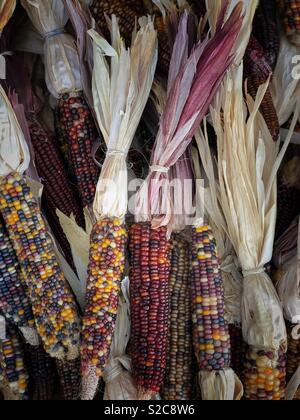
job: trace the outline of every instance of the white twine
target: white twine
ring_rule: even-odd
[[[257,275],[264,273],[266,272],[264,271],[266,271],[264,267],[259,267],[255,269],[245,270],[243,270],[243,277],[245,278]]]
[[[150,166],[150,171],[152,172],[163,173],[167,174],[169,172],[170,168],[158,165],[152,165],[154,166]]]
[[[108,150],[107,155],[108,156],[116,156],[118,155],[123,156],[127,156],[127,152],[115,149],[111,149],[113,150]]]
[[[48,40],[56,36],[58,36],[66,33],[64,26],[63,28],[58,28],[44,34],[43,35],[44,40]]]

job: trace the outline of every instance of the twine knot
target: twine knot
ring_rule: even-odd
[[[243,270],[243,277],[245,278],[257,275],[264,273],[266,272],[264,271],[266,271],[264,267],[259,267],[255,269],[245,270]]]
[[[124,151],[119,150],[115,149],[111,149],[113,150],[108,150],[107,155],[108,156],[125,156],[128,154]]]
[[[168,173],[170,168],[158,165],[152,165],[154,166],[150,166],[150,171],[152,172],[163,173],[167,174]]]
[[[48,32],[43,35],[44,39],[47,40],[53,38],[53,37],[61,35],[66,33],[64,26],[63,28],[59,28],[55,29],[52,31]]]

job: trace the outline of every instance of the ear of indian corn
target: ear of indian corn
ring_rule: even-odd
[[[281,11],[285,31],[287,36],[291,42],[299,46],[300,44],[300,0],[277,0],[279,4]]]
[[[38,337],[35,328],[35,323],[30,302],[27,293],[24,275],[21,270],[17,257],[3,222],[2,218],[0,218],[0,309],[10,323],[18,327],[23,334],[26,340],[32,344],[38,344]]]
[[[36,346],[34,347],[27,344],[25,346],[25,350],[26,366],[28,367],[28,371],[30,379],[31,397],[34,401],[48,401],[53,400],[54,395],[55,381],[56,377],[55,366],[53,360],[45,351],[42,345]]]
[[[10,390],[17,400],[27,400],[29,397],[29,378],[26,366],[25,365],[24,349],[22,341],[16,330],[11,326],[7,325],[6,332],[6,338],[0,341],[0,383],[2,380],[4,384],[9,387]]]
[[[76,359],[71,361],[65,361],[57,360],[56,363],[60,384],[62,398],[67,401],[78,400],[80,393],[80,359]]]
[[[170,315],[169,338],[167,361],[167,366],[162,395],[164,400],[190,400],[193,392],[193,349],[192,336],[191,313],[190,272],[190,260],[189,243],[185,240],[181,238],[179,234],[174,234],[171,243],[171,264],[169,285],[170,293]]]
[[[12,173],[6,177],[0,178],[0,210],[5,221],[8,232],[18,258],[20,266],[25,278],[38,332],[43,341],[45,349],[51,356],[61,359],[67,358],[72,359],[78,357],[79,333],[79,322],[75,300],[57,262],[52,243],[46,229],[39,207],[32,194],[25,177],[16,173]]]
[[[219,260],[216,247],[216,242],[210,226],[204,226],[202,227],[194,227],[192,233],[192,314],[194,346],[200,369],[200,378],[202,397],[204,400],[209,399],[232,400],[241,398],[242,394],[242,386],[239,380],[235,376],[231,368],[231,350],[229,330],[225,314],[225,304],[223,283],[220,268]],[[222,378],[223,387],[217,387],[215,381],[215,387],[211,390],[207,382],[210,373],[214,373]],[[232,381],[236,384],[232,387]]]
[[[34,158],[38,174],[41,178],[44,186],[42,201],[42,205],[45,205],[45,210],[48,217],[48,221],[58,242],[61,246],[69,262],[72,262],[72,256],[69,244],[63,232],[56,214],[57,208],[67,216],[74,215],[77,222],[80,226],[84,226],[83,212],[70,185],[61,155],[55,143],[54,139],[44,128],[38,121],[36,117],[28,119],[32,146],[34,151]]]
[[[260,351],[250,347],[246,354],[244,366],[245,396],[244,396],[246,400],[259,400],[263,401],[274,400],[285,400],[286,356],[285,352],[279,351],[278,353],[273,351]]]
[[[130,233],[130,257],[131,261],[130,284],[131,318],[131,336],[130,345],[132,358],[133,376],[138,387],[139,397],[147,399],[159,392],[163,382],[166,370],[167,343],[169,324],[169,280],[170,262],[169,243],[167,239],[167,231],[165,227],[153,230],[150,223],[140,223],[132,226]]]
[[[99,171],[97,166],[93,159],[93,147],[95,142],[99,137],[93,116],[81,91],[76,93],[66,93],[61,95],[58,104],[58,110],[57,112],[59,123],[65,139],[67,139],[67,147],[68,161],[75,176],[78,190],[84,207],[89,206],[93,203]]]

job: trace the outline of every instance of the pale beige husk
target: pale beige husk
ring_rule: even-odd
[[[241,382],[237,376],[232,369],[224,369],[226,370],[208,372],[204,371],[200,372],[199,379],[202,397],[203,401],[224,401],[241,400],[243,393],[243,386]]]
[[[113,15],[111,23],[111,29],[112,41],[111,45],[94,30],[88,31],[94,42],[93,99],[97,120],[107,146],[108,151],[97,186],[94,204],[94,213],[97,219],[112,217],[124,218],[127,212],[128,200],[128,175],[126,158],[141,118],[149,96],[154,78],[158,54],[157,45],[157,33],[154,28],[153,21],[149,18],[143,18],[139,20],[140,30],[133,34],[131,49],[126,49],[124,42],[121,37],[117,19]],[[106,57],[110,57],[110,65],[109,65]]]
[[[275,107],[279,120],[280,126],[284,125],[289,120],[293,113],[300,96],[300,81],[299,76],[300,72],[299,61],[299,48],[289,42],[286,36],[282,32],[281,39],[280,50],[276,66],[270,87],[270,89]]]
[[[6,176],[15,171],[22,173],[28,169],[30,161],[30,153],[24,136],[10,102],[1,85],[0,87],[0,124],[1,128],[0,139],[0,176]]]
[[[122,291],[119,308],[117,321],[111,349],[111,354],[108,365],[105,369],[103,377],[105,384],[104,400],[138,400],[138,392],[131,374],[131,358],[126,353],[126,351],[130,336],[130,309],[129,286],[129,279],[125,278],[122,283]]]
[[[62,0],[21,0],[21,3],[39,34],[44,38],[44,51],[45,73],[46,81],[48,89],[54,97],[58,98],[61,94],[66,93],[74,92],[82,90],[82,85],[79,60],[78,54],[74,38],[70,35],[62,32],[68,20],[68,17]],[[53,36],[54,31],[61,31],[55,36]]]
[[[268,82],[259,88],[255,103],[248,94],[245,103],[243,97],[243,65],[229,72],[220,92],[211,108],[211,116],[217,136],[218,146],[218,166],[221,202],[227,225],[229,237],[234,247],[244,274],[242,305],[242,322],[244,339],[248,344],[257,348],[278,349],[286,346],[286,332],[281,303],[270,278],[264,271],[264,267],[271,261],[275,233],[277,194],[276,176],[283,157],[290,141],[297,117],[293,120],[293,126],[280,152],[279,145],[273,142],[271,135],[259,111],[259,107],[267,89]]]

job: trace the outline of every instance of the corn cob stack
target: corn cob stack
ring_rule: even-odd
[[[293,338],[293,333],[292,335],[293,328],[294,327],[290,324],[287,325],[288,335],[288,341],[287,364],[287,381],[289,382],[292,378],[299,367],[300,365],[300,340],[298,339]],[[294,400],[300,400],[300,386],[294,397]]]
[[[41,345],[34,347],[27,344],[25,347],[25,352],[26,366],[28,367],[28,371],[30,379],[31,396],[33,400],[38,401],[48,401],[52,400],[54,395],[55,379],[55,366],[53,365],[53,361]]]
[[[246,354],[246,358],[244,367],[245,389],[245,399],[250,400],[273,401],[285,399],[286,373],[286,356],[285,352],[279,351],[279,353],[268,351],[261,351],[251,348]]]
[[[169,283],[170,303],[170,319],[169,340],[167,358],[167,366],[165,379],[163,387],[162,397],[166,400],[190,400],[193,392],[193,376],[192,365],[193,353],[192,348],[191,305],[189,277],[190,260],[189,247],[189,243],[183,239],[178,234],[174,234],[171,243],[171,266]]]
[[[166,367],[166,354],[169,320],[169,279],[170,261],[169,246],[165,227],[155,230],[151,229],[150,223],[141,223],[133,225],[130,231],[130,247],[131,261],[130,284],[131,316],[131,351],[133,370],[133,376],[137,385],[140,399],[149,399],[155,394],[159,392],[164,379]]]
[[[93,398],[100,378],[103,374],[109,358],[118,309],[122,278],[125,267],[125,249],[127,238],[125,219],[128,199],[127,188],[127,169],[126,158],[151,90],[157,61],[157,36],[151,18],[140,20],[141,29],[133,36],[131,50],[127,50],[121,37],[116,16],[112,16],[111,24],[112,46],[110,49],[118,60],[112,60],[109,67],[103,54],[103,46],[106,42],[95,30],[89,32],[94,42],[94,76],[93,93],[99,125],[108,149],[99,180],[94,202],[94,213],[97,221],[92,230],[87,286],[86,308],[83,323],[83,337],[81,349],[83,378],[82,395],[83,400]],[[106,184],[108,180],[112,183],[115,194],[111,196],[110,187]],[[102,78],[102,68],[107,70],[106,77]],[[118,50],[113,49],[118,44]]]
[[[69,217],[72,213],[80,226],[84,226],[84,221],[82,209],[78,203],[75,195],[69,183],[64,165],[59,151],[56,146],[54,139],[44,128],[38,121],[36,117],[29,117],[28,120],[31,139],[32,144],[35,155],[35,162],[38,173],[42,179],[44,187],[42,204],[45,208],[47,218],[55,236],[61,247],[68,261],[72,266],[72,255],[69,243],[61,227],[56,213],[57,208]]]
[[[36,0],[29,2],[22,0],[22,4],[36,29],[44,39],[46,69],[46,79],[48,90],[58,99],[57,116],[63,137],[63,141],[67,139],[68,158],[76,180],[77,187],[83,207],[92,205],[96,189],[98,170],[92,155],[93,144],[98,138],[97,129],[91,112],[84,97],[79,54],[72,36],[66,33],[65,26],[68,20],[67,14],[63,2],[52,0],[45,2],[40,2]]]
[[[260,0],[254,19],[253,26],[253,34],[262,47],[269,65],[272,71],[274,71],[276,66],[278,56],[280,47],[280,29],[278,24],[277,13],[277,7],[276,3],[272,0]]]
[[[233,374],[230,369],[231,363],[231,350],[229,330],[225,315],[224,291],[215,239],[210,226],[204,226],[202,227],[194,227],[192,234],[193,243],[192,248],[192,304],[193,316],[192,314],[193,328],[194,346],[200,369],[201,390],[203,399],[209,399],[213,397],[213,391],[207,386],[206,381],[210,372],[214,372],[218,375],[226,377]],[[223,391],[225,395],[220,395],[220,399],[240,399],[242,386],[237,381],[237,387],[229,391]]]
[[[281,12],[283,20],[284,28],[287,36],[293,44],[300,46],[300,4],[299,0],[278,0],[279,5]]]
[[[30,302],[27,294],[24,275],[21,270],[15,252],[11,243],[7,232],[4,226],[4,221],[0,217],[0,268],[1,272],[0,281],[0,309],[10,323],[18,327],[24,336],[26,341],[36,346],[39,340],[35,328],[35,323]]]
[[[43,341],[45,349],[52,357],[72,359],[78,357],[79,333],[79,323],[75,301],[58,264],[54,253],[52,243],[47,233],[43,219],[38,206],[30,190],[25,177],[17,173],[13,173],[0,179],[0,211],[5,221],[8,232],[18,258],[20,266],[25,278],[38,332]]]
[[[272,71],[269,65],[266,53],[253,35],[252,35],[244,58],[245,70],[245,75],[247,79],[247,88],[253,99],[256,98],[259,87],[267,81]],[[278,117],[269,87],[268,87],[260,107],[260,110],[266,122],[274,141],[277,141],[279,137],[279,122]]]
[[[15,329],[11,326],[7,326],[6,331],[6,339],[0,340],[0,382],[3,382],[10,390],[17,400],[27,400],[29,397],[29,378],[25,363],[24,350],[22,341]]]
[[[68,362],[57,360],[56,362],[57,370],[59,377],[60,383],[61,393],[63,400],[71,401],[79,399],[80,391],[80,359],[76,359],[72,361],[66,361]]]

